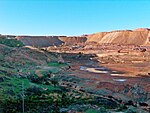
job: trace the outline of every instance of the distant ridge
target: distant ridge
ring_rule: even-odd
[[[77,36],[20,36],[8,35],[4,35],[8,38],[11,38],[19,40],[25,45],[29,46],[42,47],[55,46],[53,45],[58,46],[64,44],[71,45],[75,44],[84,43],[95,42],[99,44],[105,44],[110,43],[108,44],[113,44],[134,45],[149,45],[150,47],[150,29],[148,28],[138,28],[134,30],[117,30],[106,32],[100,32],[87,35]]]

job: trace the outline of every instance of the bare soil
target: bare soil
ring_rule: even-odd
[[[93,48],[85,48],[85,45],[80,44],[82,45],[75,47],[77,48],[70,46],[66,46],[54,48],[49,48],[49,51],[55,52],[59,52],[63,56],[64,60],[68,62],[71,66],[67,73],[69,73],[68,75],[86,79],[82,81],[79,85],[80,86],[79,90],[89,91],[89,92],[107,96],[112,96],[119,99],[123,102],[126,102],[130,100],[134,101],[135,103],[139,102],[143,102],[148,104],[149,106],[150,104],[150,52],[150,48],[148,47],[142,46],[138,47],[133,45],[124,46],[116,45],[100,45],[95,47],[93,44]],[[146,47],[146,51],[142,51],[140,50]],[[80,68],[82,66],[86,67],[86,70]],[[107,73],[100,73],[100,71],[107,71]],[[92,71],[95,70],[97,71]]]

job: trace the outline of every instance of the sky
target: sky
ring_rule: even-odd
[[[129,29],[144,28],[150,28],[150,0],[0,0],[0,34],[24,35],[62,35],[73,36],[78,35],[89,34],[98,32]]]

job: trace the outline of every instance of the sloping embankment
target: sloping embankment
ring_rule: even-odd
[[[87,42],[96,42],[100,44],[108,43],[111,44],[127,44],[142,45],[149,45],[150,43],[150,29],[142,28],[144,29],[128,30],[123,30],[108,32],[102,32],[93,34],[88,36],[87,39],[88,39]]]

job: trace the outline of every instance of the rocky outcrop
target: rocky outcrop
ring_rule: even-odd
[[[113,44],[122,44],[127,45],[125,44],[141,45],[146,45],[150,44],[150,29],[144,28],[138,28],[140,29],[132,30],[121,30],[109,32],[104,32],[96,33],[92,35],[90,35],[86,38],[88,38],[87,42],[94,41],[94,42],[98,42],[100,44],[108,43]]]

